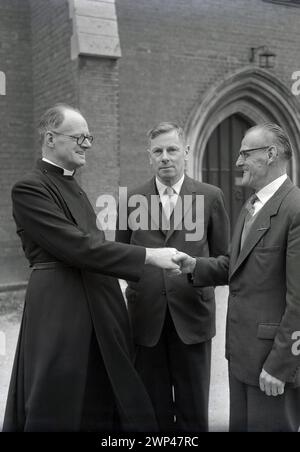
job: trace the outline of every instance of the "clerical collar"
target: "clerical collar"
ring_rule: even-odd
[[[75,172],[74,170],[72,171],[66,169],[58,165],[44,157],[43,156],[42,161],[44,161],[52,165],[61,169],[62,171],[63,169],[63,175],[66,176],[73,176]]]

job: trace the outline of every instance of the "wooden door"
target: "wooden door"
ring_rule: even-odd
[[[253,190],[241,186],[242,172],[236,168],[235,164],[237,159],[243,137],[247,129],[254,125],[247,119],[241,115],[236,114],[227,118],[221,123],[217,127],[212,134],[207,144],[203,160],[202,169],[202,179],[203,181],[217,186],[221,188],[225,196],[226,208],[230,218],[232,231],[240,211],[247,198],[252,194]]]

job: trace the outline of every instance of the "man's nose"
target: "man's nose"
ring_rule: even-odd
[[[244,159],[241,154],[239,154],[237,159],[236,162],[236,167],[238,167],[238,168],[242,166],[243,166],[244,162]]]
[[[162,161],[167,161],[169,160],[169,156],[166,149],[164,149],[162,155]]]
[[[82,148],[87,149],[91,148],[92,145],[90,141],[88,141],[90,140],[86,138],[80,146]]]

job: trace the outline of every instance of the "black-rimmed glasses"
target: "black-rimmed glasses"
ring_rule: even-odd
[[[250,152],[258,150],[268,149],[272,146],[270,145],[266,146],[265,146],[254,148],[248,149],[239,151],[238,157],[242,157],[244,160],[247,156],[247,153]]]
[[[83,141],[87,140],[92,144],[94,140],[94,138],[92,135],[88,135],[82,134],[79,136],[69,135],[61,133],[51,130],[51,132],[56,134],[59,135],[69,137],[76,140],[77,144],[80,146],[85,142]]]

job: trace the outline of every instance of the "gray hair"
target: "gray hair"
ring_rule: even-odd
[[[38,128],[39,138],[42,145],[45,137],[45,133],[50,129],[57,129],[63,122],[65,118],[65,111],[68,110],[74,111],[80,114],[82,113],[79,110],[73,107],[63,103],[58,103],[53,106],[46,111],[41,117],[38,124]]]
[[[157,125],[153,128],[148,131],[147,135],[149,142],[158,136],[172,131],[176,131],[179,137],[184,144],[186,139],[185,134],[183,128],[178,125],[177,123],[167,122],[162,122]]]
[[[281,156],[286,160],[290,160],[293,154],[292,149],[291,143],[289,138],[285,131],[278,125],[274,123],[268,122],[264,122],[266,123],[259,124],[252,127],[246,131],[246,135],[252,130],[258,129],[262,129],[271,132],[274,138],[274,145],[278,147],[281,152]]]

